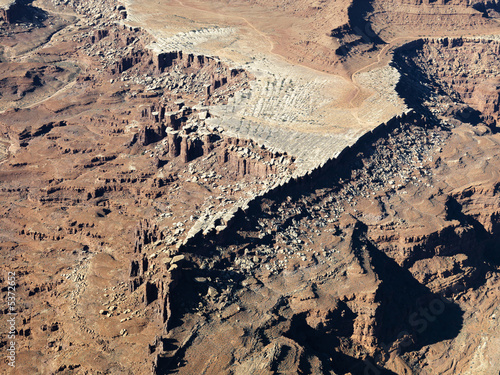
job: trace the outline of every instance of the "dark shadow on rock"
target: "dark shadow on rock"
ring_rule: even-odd
[[[425,286],[419,283],[408,270],[398,265],[394,260],[378,249],[366,239],[367,226],[359,222],[354,234],[354,247],[366,246],[370,257],[372,266],[381,281],[377,292],[375,301],[381,303],[376,313],[377,326],[375,333],[381,347],[387,350],[395,343],[401,353],[420,349],[424,346],[455,338],[461,330],[463,322],[463,312],[459,306],[440,295],[432,292]]]
[[[226,269],[229,265],[224,266],[224,263],[216,263],[213,268],[201,269],[188,262],[183,264],[182,275],[177,286],[172,292],[171,305],[172,315],[169,321],[169,330],[184,325],[183,317],[187,314],[195,314],[200,302],[204,302],[204,298],[208,293],[209,286],[215,286],[218,291],[229,288],[238,289],[243,276],[236,272],[227,271]],[[180,347],[175,340],[167,339],[163,339],[163,349],[158,357],[155,374],[161,375],[178,373],[180,368],[186,365],[185,352],[189,345],[197,336],[195,328],[188,340]],[[195,278],[205,278],[205,281],[195,281]],[[219,280],[219,284],[216,284],[215,280]],[[232,293],[228,298],[232,299]]]
[[[479,2],[472,5],[472,8],[482,13],[483,13],[483,17],[492,18],[498,18],[498,14],[500,11],[500,3],[497,1],[486,1],[484,2]]]
[[[166,357],[160,356],[157,361],[157,365],[156,369],[154,373],[156,375],[162,375],[175,374],[179,372],[179,369],[185,366],[187,362],[184,359],[175,357]]]
[[[368,18],[369,14],[373,11],[373,7],[371,1],[363,0],[354,0],[348,9],[348,13],[349,23],[332,30],[330,36],[338,39],[340,43],[340,47],[335,51],[338,56],[344,57],[350,54],[357,49],[361,49],[365,52],[368,52],[376,50],[377,46],[385,43],[374,31]]]
[[[401,75],[400,79],[396,86],[396,90],[405,101],[406,105],[429,118],[436,118],[425,103],[433,101],[433,97],[440,95],[448,97],[453,101],[447,104],[452,104],[449,109],[441,115],[447,118],[449,123],[452,124],[458,120],[458,123],[468,123],[472,125],[477,125],[483,123],[490,123],[489,127],[493,133],[498,131],[495,127],[482,112],[472,108],[468,105],[464,104],[458,93],[454,91],[450,92],[450,88],[446,89],[438,77],[430,76],[425,67],[418,64],[412,57],[416,56],[418,51],[422,50],[426,42],[422,38],[401,46],[395,50],[393,59],[391,65],[397,69]]]
[[[496,267],[500,267],[500,242],[498,238],[492,238],[485,240],[484,244],[485,246],[485,260],[492,265]]]
[[[368,19],[369,14],[374,11],[372,1],[366,0],[354,0],[352,4],[348,9],[349,22],[350,22],[352,28],[356,34],[362,37],[365,43],[384,44],[386,43],[374,32]]]
[[[472,125],[477,125],[485,122],[484,121],[483,115],[479,110],[474,109],[467,105],[457,105],[450,108],[449,112],[445,113],[445,114],[458,120],[463,123],[468,123]]]
[[[409,107],[414,109],[420,113],[424,114],[428,117],[434,117],[429,109],[424,103],[433,95],[447,95],[441,85],[427,76],[420,66],[419,66],[408,56],[415,53],[414,51],[421,49],[425,42],[422,40],[417,40],[396,49],[391,65],[397,69],[401,75],[400,79],[396,86],[396,90],[401,96]]]
[[[351,336],[353,332],[353,324],[356,316],[344,303],[338,311],[343,310],[344,314],[332,317],[332,325],[323,329],[314,329],[307,324],[306,319],[306,313],[294,315],[291,320],[290,329],[283,335],[293,340],[303,347],[307,357],[316,356],[321,362],[324,373],[334,372],[339,374],[350,373],[354,375],[374,374],[381,375],[393,375],[393,372],[376,365],[374,360],[368,357],[364,360],[352,357],[337,350],[341,345],[341,337],[347,338]],[[309,373],[307,370],[307,364],[304,364],[303,373]]]
[[[475,288],[479,287],[485,280],[484,275],[487,272],[493,270],[493,268],[500,266],[500,234],[497,226],[493,228],[492,233],[488,232],[482,224],[476,219],[470,215],[463,213],[463,208],[455,198],[450,196],[446,202],[447,218],[449,220],[457,220],[464,226],[472,226],[474,230],[475,240],[471,247],[472,249],[467,254],[472,257],[476,267],[480,268],[483,272],[483,277],[477,277],[479,284],[474,285]]]
[[[29,23],[34,24],[38,26],[42,26],[44,21],[48,18],[48,13],[40,8],[32,6],[33,0],[18,0],[15,4],[11,5],[7,12],[8,18],[9,23]]]

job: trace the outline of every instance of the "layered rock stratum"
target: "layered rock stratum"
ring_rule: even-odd
[[[500,333],[497,322],[500,293],[500,177],[499,119],[500,87],[500,3],[489,0],[296,1],[226,0],[141,1],[17,0],[0,2],[0,260],[2,291],[1,372],[27,374],[498,374]],[[15,332],[9,332],[9,277],[15,272]],[[15,368],[7,356],[14,340]]]

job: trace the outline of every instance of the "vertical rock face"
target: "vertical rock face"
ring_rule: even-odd
[[[213,73],[209,83],[205,84],[213,90],[232,82],[240,76],[244,71],[241,69],[224,69],[220,61],[212,57],[200,55],[187,54],[180,51],[174,51],[172,52],[161,52],[153,55],[153,63],[155,67],[159,72],[163,72],[168,69],[174,66],[174,65],[185,69],[199,70],[205,67],[211,67],[222,73]],[[207,88],[207,94],[210,94],[209,90]]]
[[[147,245],[157,241],[163,239],[161,232],[156,224],[154,226],[149,220],[145,219],[145,220],[140,221],[135,230],[135,244],[134,253],[141,253],[145,245]]]
[[[23,6],[22,1],[18,0],[7,1],[7,4],[0,7],[0,19],[8,23],[13,23],[22,17],[25,10]]]
[[[112,74],[120,74],[124,72],[140,62],[144,62],[144,58],[148,58],[150,55],[142,50],[138,50],[132,49],[128,54],[115,63],[115,67],[111,69]]]
[[[179,156],[180,152],[180,140],[178,136],[178,133],[173,132],[169,132],[167,135],[168,155],[171,157],[175,157]]]
[[[12,20],[9,14],[9,10],[4,8],[0,8],[0,19],[6,22],[10,23]]]
[[[485,115],[485,122],[491,124],[495,122],[497,125],[500,121],[500,78],[496,77],[497,78],[491,78],[484,81],[475,86],[469,100],[472,105]],[[500,53],[500,51],[495,53]]]
[[[155,54],[153,61],[155,65],[156,69],[160,70],[158,71],[163,71],[167,68],[173,65],[174,60],[180,59],[179,58],[179,53],[182,57],[182,52],[168,52],[166,53],[161,53]]]
[[[109,35],[109,31],[106,29],[98,29],[100,30],[95,30],[90,40],[92,44],[98,42],[103,39]]]

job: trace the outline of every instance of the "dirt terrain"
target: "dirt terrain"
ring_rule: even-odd
[[[336,0],[142,1],[17,0],[0,2],[0,279],[2,283],[1,373],[29,374],[497,374],[500,367],[498,313],[500,294],[500,134],[498,130],[500,98],[500,5],[498,1]],[[8,356],[9,272],[15,272],[15,368]]]

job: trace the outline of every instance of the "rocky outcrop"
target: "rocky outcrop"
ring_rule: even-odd
[[[41,24],[47,17],[46,12],[38,8],[31,5],[32,1],[16,0],[7,0],[0,8],[0,20],[2,20],[9,24],[24,23],[28,23]]]
[[[171,52],[154,52],[153,63],[155,67],[159,72],[163,72],[166,70],[175,66],[190,71],[194,71],[209,67],[215,71],[210,76],[204,86],[205,95],[209,96],[216,90],[225,85],[234,83],[244,73],[244,69],[239,69],[233,68],[229,69],[222,64],[221,61],[214,57],[184,53],[181,51],[175,51]]]
[[[340,45],[336,50],[336,54],[344,58],[350,55],[365,53],[375,50],[379,44],[384,44],[381,38],[374,32],[368,19],[368,14],[374,10],[371,2],[355,0],[351,2],[347,11],[349,19],[349,23],[341,26],[331,31],[330,36],[338,40]]]
[[[433,112],[447,118],[454,117],[461,121],[476,124],[481,122],[494,127],[498,121],[498,114],[500,95],[500,86],[497,78],[490,75],[499,63],[498,56],[500,49],[500,45],[498,41],[485,38],[444,38],[415,41],[399,49],[395,56],[395,64],[405,73],[409,68],[417,72],[423,85],[416,82],[411,82],[411,75],[404,73],[405,77],[400,85],[402,92],[411,85],[420,96],[419,100],[433,103]],[[451,97],[453,102],[440,102],[444,95]],[[460,107],[460,103],[470,106],[473,110]]]
[[[0,8],[0,19],[4,20],[5,22],[12,23],[14,20],[13,9],[15,6],[16,2],[17,1],[13,0],[1,7]]]
[[[447,176],[456,165],[455,155],[465,155],[462,148],[485,144],[483,136],[491,133],[474,133],[469,125],[460,125],[456,135],[450,135],[449,130],[435,127],[437,120],[412,112],[369,134],[358,143],[312,174],[291,180],[256,199],[236,214],[231,225],[198,239],[192,238],[181,250],[205,257],[204,249],[216,247],[220,264],[228,264],[246,275],[240,303],[264,288],[268,297],[276,287],[283,296],[280,281],[286,276],[290,296],[280,298],[272,309],[266,310],[271,322],[261,328],[269,338],[282,331],[300,348],[317,356],[322,365],[320,372],[358,373],[383,371],[379,366],[396,373],[408,373],[420,360],[420,355],[444,340],[456,340],[463,326],[468,326],[459,296],[481,284],[486,271],[496,262],[490,245],[499,235],[492,229],[498,227],[498,203],[492,168],[486,166],[478,181],[489,180],[484,187],[467,188]],[[364,285],[364,290],[339,292],[336,306],[321,285],[332,285],[334,278],[350,285]],[[326,271],[316,278],[315,272],[342,261],[349,263],[345,272],[332,271],[333,277]],[[487,149],[471,151],[475,156],[485,153],[498,160],[493,142]],[[270,369],[290,362],[275,358]],[[430,165],[437,170],[436,175],[420,164]],[[473,170],[477,162],[468,161],[464,165]],[[431,192],[430,197],[419,197],[425,189]],[[298,288],[292,280],[296,275],[301,282]],[[329,347],[337,347],[339,351],[325,353]],[[245,314],[239,314],[239,321],[245,320]],[[481,212],[480,207],[488,207],[488,212]],[[206,307],[212,303],[207,296]],[[464,142],[465,133],[471,138]],[[329,301],[328,308],[321,301]],[[214,323],[218,328],[224,323]]]
[[[111,74],[120,74],[124,72],[140,62],[144,62],[144,59],[149,60],[150,56],[142,49],[131,49],[126,56],[121,57],[119,61],[116,62],[114,67],[111,70]],[[145,63],[147,64],[147,60]]]
[[[18,135],[19,143],[21,147],[26,147],[33,138],[42,136],[48,133],[55,127],[63,127],[68,124],[64,121],[60,121],[56,123],[55,122],[51,122],[42,125],[34,129],[30,126],[21,131]]]
[[[145,245],[147,245],[162,239],[162,235],[157,225],[151,224],[150,220],[143,220],[138,223],[134,234],[135,238],[134,253],[141,253]]]

